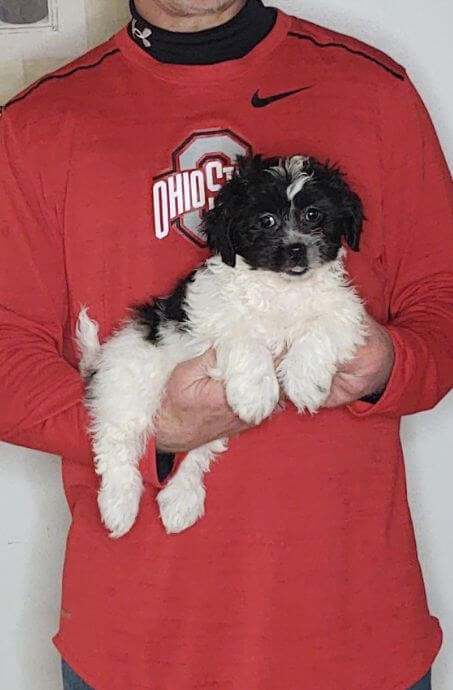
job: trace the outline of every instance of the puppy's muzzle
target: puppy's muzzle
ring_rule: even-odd
[[[305,244],[301,243],[296,243],[288,246],[285,251],[286,257],[286,270],[291,273],[300,275],[306,272],[308,268],[307,249]]]

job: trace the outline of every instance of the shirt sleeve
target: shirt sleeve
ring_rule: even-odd
[[[43,182],[46,167],[51,162],[34,151],[26,126],[14,122],[8,111],[0,119],[0,398],[0,440],[62,456],[73,461],[92,464],[93,458],[88,430],[89,418],[83,402],[85,391],[83,381],[78,371],[65,356],[65,349],[73,334],[67,332],[68,308],[64,237],[56,207],[55,198]],[[150,440],[140,466],[144,479],[156,486],[161,486],[157,474],[154,438]]]
[[[381,96],[382,195],[384,250],[389,299],[389,321],[386,327],[393,343],[395,354],[394,367],[386,389],[376,404],[358,401],[348,406],[353,415],[363,416],[374,414],[401,416],[432,408],[453,386],[453,198],[451,177],[430,118],[419,96],[407,77],[404,82],[398,82],[396,90],[388,91]]]
[[[56,219],[42,193],[42,171],[33,172],[27,157],[27,139],[22,127],[14,125],[7,109],[0,120],[0,420],[0,438],[8,442],[60,455],[66,455],[83,462],[91,462],[90,442],[86,431],[88,420],[83,404],[84,386],[78,372],[63,358],[64,331],[67,314],[67,295],[63,241]]]

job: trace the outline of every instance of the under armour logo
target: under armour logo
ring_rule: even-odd
[[[137,26],[137,21],[133,18],[132,25],[132,32],[134,36],[142,40],[144,47],[151,48],[151,42],[147,39],[152,35],[152,30],[148,27],[141,31]]]

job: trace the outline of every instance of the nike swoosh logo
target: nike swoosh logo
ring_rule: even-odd
[[[279,100],[283,99],[290,96],[312,88],[311,86],[308,86],[297,89],[291,90],[292,91],[283,92],[266,97],[263,98],[259,96],[258,91],[253,94],[251,101],[252,106],[257,108],[264,107]]]

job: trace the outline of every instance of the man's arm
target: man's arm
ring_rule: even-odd
[[[90,442],[86,431],[88,419],[82,402],[84,393],[83,383],[77,371],[65,361],[63,354],[64,331],[67,314],[67,293],[63,239],[52,200],[44,197],[41,175],[43,171],[33,167],[33,154],[27,146],[27,134],[22,126],[15,125],[7,109],[0,120],[0,413],[0,438],[12,443],[70,457],[83,462],[91,462]]]
[[[383,328],[371,320],[370,338],[353,362],[341,368],[335,379],[327,405],[349,404],[350,411],[357,415],[380,414],[396,416],[412,413],[433,407],[453,386],[453,206],[451,177],[428,113],[407,77],[404,82],[395,84],[395,91],[386,91],[381,95],[383,196],[382,200],[385,244],[383,256],[387,272],[390,309],[388,324]],[[357,399],[380,390],[384,391],[375,405]]]
[[[68,311],[64,243],[54,204],[43,192],[40,167],[27,147],[26,133],[15,125],[8,112],[0,121],[0,438],[8,442],[64,456],[80,462],[92,463],[91,445],[87,430],[89,419],[83,404],[84,386],[78,371],[64,359],[64,340],[74,334],[64,332]],[[214,352],[208,352],[202,357],[178,366],[167,385],[167,393],[157,425],[157,435],[161,450],[169,452],[184,452],[216,438],[237,433],[246,428],[227,405],[222,384],[208,378],[207,369],[215,364]],[[155,440],[151,439],[141,467],[145,477],[156,485]]]

